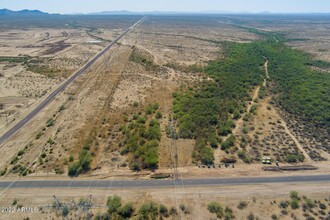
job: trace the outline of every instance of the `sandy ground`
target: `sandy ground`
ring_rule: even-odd
[[[0,110],[0,134],[13,125],[15,119],[19,119],[27,112],[32,110],[34,106],[66,78],[77,70],[89,59],[102,49],[105,44],[103,43],[96,44],[88,43],[91,37],[85,33],[85,30],[71,29],[36,29],[17,30],[10,30],[2,31],[0,35],[0,56],[9,57],[7,56],[17,57],[28,56],[38,62],[34,65],[39,69],[29,69],[27,65],[23,63],[16,63],[0,62],[0,73],[2,77],[0,77],[0,103],[4,104],[4,108]],[[55,71],[50,78],[48,70]]]
[[[145,201],[153,201],[164,204],[169,207],[175,206],[178,211],[178,216],[168,219],[210,219],[214,216],[207,211],[207,204],[212,201],[219,202],[223,207],[227,206],[233,209],[236,219],[246,219],[246,216],[252,213],[260,219],[270,219],[271,214],[276,214],[282,217],[279,219],[291,219],[290,214],[286,216],[281,215],[278,202],[288,200],[290,191],[297,191],[300,195],[304,195],[316,200],[322,200],[327,199],[329,195],[329,184],[310,183],[296,184],[270,184],[248,185],[224,186],[219,187],[215,186],[201,187],[186,187],[181,185],[176,187],[167,189],[161,188],[151,190],[139,189],[113,189],[109,188],[103,189],[70,189],[66,190],[60,189],[19,189],[12,191],[7,191],[0,203],[2,207],[13,207],[12,202],[18,198],[18,203],[26,207],[38,208],[37,213],[0,213],[0,219],[20,219],[27,216],[33,219],[60,219],[60,216],[56,216],[59,212],[49,207],[54,203],[53,195],[56,195],[58,201],[70,204],[73,200],[78,202],[80,198],[88,198],[92,194],[93,207],[91,211],[95,214],[99,212],[105,212],[106,208],[105,204],[107,196],[114,195],[119,195],[126,202],[131,202],[138,207]],[[80,210],[70,212],[70,218],[74,219],[85,214]],[[244,201],[248,203],[248,208],[244,210],[239,210],[237,206],[240,201]],[[298,219],[302,219],[302,210],[287,210],[297,215]],[[179,206],[185,205],[190,212],[186,214],[181,212]],[[18,197],[14,195],[21,195]]]

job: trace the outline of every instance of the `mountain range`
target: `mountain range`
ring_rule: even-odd
[[[261,12],[257,13],[253,13],[245,11],[237,12],[230,11],[226,11],[222,10],[223,11],[214,10],[195,12],[191,12],[169,11],[154,11],[138,12],[123,10],[119,10],[121,11],[106,11],[90,13],[74,13],[70,15],[179,15],[177,14],[184,15],[188,15],[209,14],[260,14],[264,15],[271,14],[286,14],[284,13],[274,13],[266,11]],[[7,9],[0,9],[0,16],[30,16],[51,15],[61,15],[59,14],[52,14],[40,11],[41,10],[30,10],[26,9],[18,11],[15,11]],[[328,13],[311,13],[314,14],[330,14]],[[303,13],[292,13],[295,14],[305,14]]]
[[[38,10],[29,10],[27,9],[18,11],[14,11],[7,9],[0,9],[0,16],[7,15],[7,16],[14,15],[20,15],[24,16],[28,15],[30,16],[37,15],[35,16],[43,15],[47,15],[49,14]]]

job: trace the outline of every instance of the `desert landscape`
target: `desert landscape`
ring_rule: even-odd
[[[329,107],[330,35],[330,23],[327,17],[274,16],[248,15],[177,15],[69,16],[52,15],[43,22],[35,18],[29,24],[13,19],[5,19],[0,24],[0,133],[1,137],[23,119],[87,63],[97,57],[93,63],[26,124],[1,144],[0,167],[1,181],[40,180],[100,181],[109,180],[199,179],[216,178],[322,175],[330,173]],[[174,184],[171,188],[157,188],[153,190],[114,188],[99,189],[91,187],[87,189],[54,187],[50,190],[43,188],[1,188],[1,207],[38,207],[38,213],[3,214],[0,218],[23,219],[62,219],[106,219],[106,212],[110,219],[247,219],[330,219],[329,181],[316,183],[240,185],[226,186],[187,186]],[[292,70],[281,56],[290,55],[296,69],[312,79],[310,84],[290,74],[288,84],[280,73]],[[117,195],[123,200],[116,210],[110,211],[109,199],[118,200]],[[295,90],[284,86],[295,81],[304,83]],[[298,95],[310,90],[317,91],[305,100]],[[114,41],[112,45],[99,58],[98,54]],[[308,104],[309,99],[317,100],[317,104]],[[155,216],[146,217],[152,208]],[[286,92],[297,99],[285,97]],[[295,109],[295,103],[300,103],[299,108]],[[125,216],[124,209],[131,211]],[[115,41],[123,33],[123,37]]]

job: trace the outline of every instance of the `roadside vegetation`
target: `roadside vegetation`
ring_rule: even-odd
[[[129,158],[130,168],[135,171],[138,171],[142,169],[150,169],[152,170],[157,169],[158,165],[159,158],[158,151],[159,142],[161,138],[161,134],[159,120],[163,115],[158,111],[159,105],[158,103],[154,103],[148,105],[145,110],[144,113],[140,112],[133,115],[126,125],[121,126],[120,130],[125,137],[123,147],[121,151],[122,155],[128,154]]]
[[[88,137],[85,141],[83,146],[78,155],[78,157],[75,161],[72,156],[70,156],[69,161],[71,162],[68,167],[68,175],[72,177],[76,177],[80,174],[88,172],[91,168],[91,164],[93,159],[93,150],[95,150],[94,141],[95,141],[97,133],[95,127],[90,133]]]
[[[148,201],[144,203],[138,205],[134,203],[130,202],[124,203],[120,197],[116,195],[108,196],[106,205],[107,205],[107,213],[99,213],[94,216],[94,220],[109,219],[130,219],[134,216],[134,219],[139,219],[143,220],[148,219],[152,220],[155,219],[174,218],[178,216],[178,212],[176,208],[173,207],[169,209],[166,205],[152,201]]]

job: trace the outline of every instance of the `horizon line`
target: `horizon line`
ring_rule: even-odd
[[[105,13],[117,13],[119,16],[121,12],[122,13],[129,14],[127,13],[141,14],[152,13],[173,14],[265,14],[263,15],[272,14],[330,14],[330,10],[329,12],[282,12],[260,11],[256,12],[246,11],[240,11],[218,10],[214,10],[192,11],[164,11],[160,10],[144,11],[134,11],[122,9],[123,10],[107,10],[91,12],[72,12],[68,13],[52,12],[43,11],[39,9],[29,9],[27,8],[19,10],[15,10],[7,8],[0,8],[0,10],[9,10],[15,12],[20,12],[25,10],[32,11],[38,11],[52,15],[56,15],[54,14],[61,15],[95,15]]]

